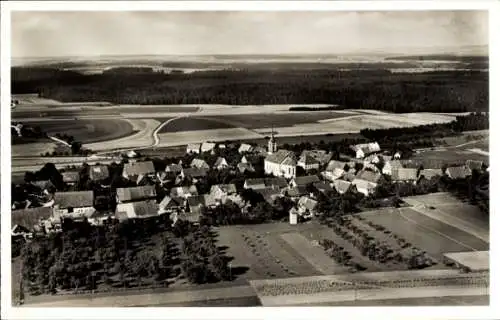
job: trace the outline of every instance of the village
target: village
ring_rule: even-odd
[[[15,187],[23,189],[20,196],[13,197],[12,210],[12,236],[14,240],[23,242],[32,238],[34,233],[41,235],[61,231],[62,219],[69,218],[76,221],[85,220],[94,225],[101,225],[111,220],[146,219],[167,214],[173,225],[180,220],[197,223],[212,210],[222,205],[233,204],[244,214],[251,210],[255,201],[249,201],[248,189],[273,207],[278,199],[286,199],[292,205],[284,219],[293,225],[313,219],[321,214],[318,210],[318,195],[333,192],[341,195],[351,191],[372,198],[381,184],[418,184],[445,176],[451,179],[463,179],[472,175],[473,170],[485,171],[489,168],[481,161],[467,160],[461,165],[448,166],[444,163],[433,161],[422,162],[401,159],[401,153],[382,150],[376,141],[349,146],[350,154],[333,159],[333,153],[322,150],[304,150],[299,154],[278,147],[277,139],[272,132],[267,148],[245,143],[218,144],[209,142],[187,145],[186,156],[192,161],[166,164],[164,171],[157,171],[152,160],[137,160],[137,153],[129,152],[121,173],[121,180],[128,186],[112,188],[109,165],[84,165],[83,170],[75,167],[61,171],[63,187],[57,188],[53,180],[36,180],[33,174],[25,176],[25,183]],[[206,185],[207,176],[224,172],[240,176],[239,183],[228,182]],[[82,174],[100,190],[97,194],[93,189],[83,190],[80,181]],[[116,201],[116,206],[109,204],[110,200]],[[200,191],[200,184],[205,182],[205,186]]]

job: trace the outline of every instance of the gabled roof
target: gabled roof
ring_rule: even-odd
[[[329,162],[333,155],[332,153],[328,153],[324,150],[304,150],[301,155],[301,158],[307,155],[313,158],[321,164],[325,164]]]
[[[205,168],[183,168],[182,172],[185,177],[193,178],[204,177],[207,175],[207,169]]]
[[[264,200],[270,204],[273,204],[276,197],[280,196],[281,194],[279,189],[273,188],[271,187],[267,187],[263,189],[254,190],[259,193],[263,196]]]
[[[205,142],[203,144],[202,142],[201,148],[201,152],[205,152],[210,151],[215,148],[216,144],[215,143]]]
[[[214,165],[214,167],[218,167],[224,165],[228,165],[228,164],[225,158],[223,157],[218,157]]]
[[[403,166],[400,160],[389,160],[391,161],[387,161],[384,165],[384,168],[391,168],[391,170],[397,168],[402,168]]]
[[[116,192],[118,200],[123,202],[128,201],[136,201],[156,197],[156,191],[155,186],[145,185],[147,186],[143,186],[124,188],[116,188]]]
[[[89,167],[89,178],[94,181],[98,181],[107,179],[109,176],[109,171],[107,166],[105,165],[95,165]]]
[[[335,168],[331,171],[326,171],[322,172],[322,175],[329,180],[333,180],[337,179],[341,177],[345,174],[345,170],[339,168]]]
[[[209,168],[209,167],[205,160],[199,159],[193,159],[191,163],[191,167],[198,168]]]
[[[310,175],[308,176],[302,176],[294,178],[293,182],[294,181],[296,185],[301,185],[305,186],[312,183],[319,182],[320,180],[317,175]]]
[[[298,202],[298,205],[311,211],[315,209],[317,205],[317,201],[307,197],[304,196],[300,198]]]
[[[62,173],[63,181],[67,183],[76,182],[80,181],[80,175],[78,171],[67,171],[69,172],[64,172]]]
[[[288,195],[290,197],[299,197],[308,194],[308,193],[305,186],[300,186],[296,187],[291,187],[284,189],[283,189],[281,193],[284,195]]]
[[[184,197],[187,195],[197,195],[198,193],[197,189],[195,185],[188,186],[175,187],[170,190],[170,195],[172,198],[179,197]]]
[[[442,176],[443,174],[442,170],[440,169],[424,169],[419,172],[419,178],[421,177],[425,177],[426,179],[430,179],[435,176]]]
[[[358,190],[361,189],[368,189],[366,190],[374,189],[377,185],[377,184],[366,180],[360,179],[355,179],[352,181],[352,185],[355,185]]]
[[[190,207],[203,206],[205,206],[205,195],[194,195],[196,196],[191,196],[187,198],[187,202]]]
[[[115,213],[116,217],[122,220],[125,219],[142,218],[146,218],[158,215],[158,211],[159,207],[155,200],[148,200],[144,201],[125,203],[121,203],[117,205]]]
[[[382,176],[380,173],[376,173],[368,170],[361,170],[356,176],[357,179],[365,180],[370,182],[377,183],[379,183],[378,182]]]
[[[211,188],[210,193],[212,193],[216,191],[216,190],[220,190],[224,193],[228,194],[232,194],[237,192],[236,186],[233,184],[221,184],[217,185],[213,185]]]
[[[297,164],[296,160],[294,159],[296,158],[291,157],[287,157],[281,164],[281,165],[296,166]]]
[[[261,187],[265,187],[265,182],[264,178],[249,178],[251,179],[246,179],[244,184],[249,188],[261,186]]]
[[[336,168],[342,169],[343,170],[347,164],[348,163],[336,160],[331,160],[328,164],[326,170],[327,171],[332,171]]]
[[[178,164],[169,164],[171,165],[167,165],[165,169],[165,172],[169,172],[180,173],[182,170],[182,166]]]
[[[348,191],[351,186],[351,182],[339,179],[333,182],[334,186],[338,193],[342,194]]]
[[[392,171],[392,179],[395,181],[408,181],[417,180],[417,169],[415,168],[393,168]]]
[[[26,209],[14,210],[11,213],[11,225],[17,225],[24,226],[30,230],[34,230],[35,226],[37,226],[41,221],[49,218],[52,214],[52,208],[48,207],[37,207],[35,208],[30,208]]]
[[[241,144],[238,150],[239,153],[247,152],[251,152],[253,147],[249,144],[242,143],[244,144]]]
[[[477,170],[481,170],[483,166],[483,162],[482,161],[474,160],[466,160],[466,166],[471,170],[475,169]]]
[[[238,163],[237,166],[238,170],[242,173],[246,171],[254,172],[255,170],[252,165],[251,163]]]
[[[144,161],[142,162],[138,162],[128,163],[124,164],[124,173],[128,175],[129,176],[134,176],[145,175],[150,174],[155,172],[154,166],[152,161]]]
[[[298,162],[301,163],[302,163],[307,166],[308,165],[309,165],[319,164],[319,161],[310,155],[308,154],[304,154],[306,155],[301,155],[301,156]]]
[[[57,192],[54,197],[54,204],[59,206],[60,209],[70,208],[70,207],[74,208],[83,207],[92,207],[94,199],[94,191],[77,191],[75,192]]]
[[[201,147],[201,144],[188,144],[187,147],[187,152],[192,152],[194,151],[199,152]]]
[[[279,188],[284,188],[288,186],[287,180],[285,178],[281,177],[276,177],[272,178],[265,178],[264,181],[266,187],[273,187],[275,186]]]
[[[460,178],[464,178],[471,175],[472,174],[470,169],[468,167],[464,166],[456,166],[454,167],[448,167],[446,171],[446,172],[450,178],[455,179]]]
[[[295,160],[295,156],[293,152],[286,150],[281,149],[274,153],[269,155],[265,158],[265,161],[278,164],[283,164],[284,161],[290,158],[291,160],[290,165],[296,164]]]
[[[170,207],[176,207],[180,205],[180,204],[177,199],[179,198],[173,198],[167,195],[163,199],[160,203],[159,205],[160,209],[162,209]]]
[[[314,187],[321,192],[325,192],[332,191],[333,189],[330,185],[324,182],[317,182],[313,184]]]

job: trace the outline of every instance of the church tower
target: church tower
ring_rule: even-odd
[[[276,152],[277,150],[277,144],[274,135],[274,126],[272,129],[271,136],[268,142],[268,154],[272,154]]]

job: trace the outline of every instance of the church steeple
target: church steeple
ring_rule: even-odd
[[[274,126],[272,126],[271,136],[268,142],[268,154],[272,154],[276,152],[277,150],[277,145],[274,134]]]

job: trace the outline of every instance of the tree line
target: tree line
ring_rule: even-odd
[[[295,69],[274,69],[226,70],[199,72],[189,74],[139,73],[121,73],[118,81],[115,74],[82,75],[75,72],[24,67],[12,69],[12,93],[30,93],[37,92],[43,97],[69,102],[104,101],[119,104],[228,104],[232,105],[263,104],[333,104],[352,109],[358,108],[384,110],[394,112],[445,112],[488,111],[488,74],[484,72],[461,71],[436,72],[417,74],[394,74],[381,70],[346,72],[337,70]]]

